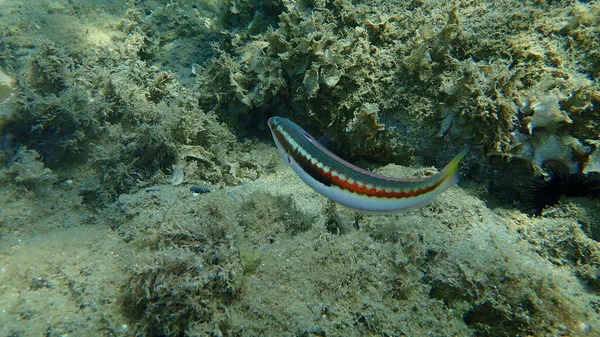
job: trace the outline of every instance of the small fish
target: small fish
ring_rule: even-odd
[[[313,137],[299,126],[286,118],[274,116],[267,121],[275,143],[284,162],[292,168],[305,183],[315,190],[333,201],[363,213],[385,214],[422,206],[455,184],[457,179],[457,170],[459,162],[469,150],[469,146],[464,147],[446,166],[442,171],[432,176],[424,178],[397,178],[380,175],[360,168],[342,159],[327,149]]]
[[[208,193],[212,191],[208,188],[203,187],[199,186],[191,186],[190,189],[190,191],[193,193],[199,194]]]

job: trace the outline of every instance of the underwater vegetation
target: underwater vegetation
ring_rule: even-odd
[[[20,53],[5,49],[5,67],[16,71],[3,71],[2,98],[3,145],[14,153],[20,143],[38,152],[43,163],[62,177],[61,167],[76,167],[101,184],[82,186],[86,195],[103,200],[114,200],[115,196],[180,168],[186,177],[213,183],[224,181],[230,186],[259,176],[261,169],[249,166],[230,129],[241,137],[263,136],[267,119],[275,114],[288,117],[316,135],[327,133],[331,150],[352,161],[365,160],[383,163],[442,165],[439,161],[469,143],[480,160],[473,162],[470,174],[493,181],[509,195],[518,195],[522,182],[504,178],[521,174],[525,180],[540,173],[544,161],[563,160],[574,173],[576,165],[574,155],[590,156],[581,171],[585,173],[600,171],[596,121],[600,99],[598,84],[598,3],[542,3],[532,6],[515,0],[507,7],[482,1],[467,4],[405,3],[373,5],[362,1],[245,1],[182,3],[165,6],[148,3],[128,8],[92,41],[70,40],[66,44],[43,38],[25,45]],[[7,30],[3,45],[22,43],[12,31]],[[549,13],[564,19],[559,22],[549,19]]]
[[[244,330],[237,325],[232,325],[231,308],[242,300],[245,284],[267,258],[258,248],[265,244],[298,236],[311,228],[314,218],[301,211],[289,196],[275,196],[265,192],[255,192],[245,197],[245,201],[237,203],[228,196],[218,192],[211,197],[194,201],[177,213],[167,213],[159,224],[147,224],[135,214],[131,214],[135,223],[151,226],[142,232],[131,230],[129,226],[121,229],[143,250],[136,258],[136,267],[129,281],[124,300],[126,311],[136,324],[137,331],[147,336],[180,335],[194,335],[202,332],[215,334],[238,335]],[[121,199],[122,208],[135,213],[139,206],[145,207],[136,203],[145,201],[129,197]],[[159,211],[165,212],[164,206],[170,207],[168,198],[158,198],[160,202]]]
[[[563,160],[574,173],[577,162],[572,159],[578,153],[593,157],[584,165],[583,172],[599,171],[597,138],[600,92],[598,85],[598,21],[600,6],[596,3],[578,3],[567,6],[556,3],[540,3],[535,6],[516,1],[500,5],[482,1],[460,4],[431,2],[383,4],[375,5],[367,1],[324,1],[272,2],[244,6],[234,0],[223,24],[225,31],[220,44],[214,46],[215,56],[198,70],[199,101],[218,112],[237,132],[253,134],[249,130],[262,128],[269,117],[279,115],[298,122],[312,134],[328,134],[332,151],[354,161],[361,159],[406,165],[419,161],[440,165],[441,154],[455,152],[466,143],[472,144],[479,157],[477,176],[498,182],[513,198],[519,194],[519,182],[503,178],[529,171],[525,179],[539,174],[543,163],[549,160]],[[549,13],[564,19],[560,23],[552,20]],[[260,16],[280,11],[279,15]],[[492,163],[503,162],[501,168]]]
[[[451,190],[452,197],[439,200],[437,212],[428,210],[406,213],[400,218],[361,218],[361,230],[349,225],[344,231],[327,229],[329,219],[323,207],[308,211],[286,191],[285,181],[257,181],[255,187],[243,186],[225,191],[215,191],[195,197],[177,187],[167,186],[159,193],[141,191],[122,196],[118,203],[130,222],[117,230],[138,249],[122,301],[134,331],[147,336],[212,334],[233,336],[297,334],[361,336],[366,334],[419,335],[425,330],[464,336],[475,334],[483,336],[541,334],[545,331],[567,331],[582,335],[597,326],[578,297],[566,297],[564,292],[583,291],[578,282],[566,284],[563,274],[553,274],[549,266],[573,267],[582,283],[596,294],[594,245],[573,226],[566,227],[557,220],[539,224],[562,239],[557,241],[548,236],[528,236],[538,251],[528,250],[506,233],[504,222],[463,190]],[[339,222],[351,222],[351,212],[338,212]],[[533,231],[532,226],[522,226],[521,231]],[[303,198],[313,193],[295,192]],[[568,240],[570,235],[579,236],[576,241]]]
[[[32,325],[46,335],[84,335],[82,326],[99,335],[148,336],[559,336],[592,336],[600,330],[600,214],[597,203],[599,160],[600,2],[489,1],[261,0],[185,0],[165,2],[152,0],[96,3],[51,1],[38,6],[36,2],[2,3],[0,26],[0,184],[2,257],[0,299],[8,324],[0,324],[0,334],[23,337]],[[423,207],[397,216],[381,217],[359,216],[320,197],[283,169],[267,131],[267,119],[274,115],[284,116],[316,135],[327,134],[332,152],[389,176],[425,176],[468,143],[473,149],[464,166],[469,179]],[[66,239],[63,248],[36,252],[49,255],[45,270],[35,258],[22,261],[14,257],[33,248],[19,238],[30,234],[34,240],[52,230],[86,225],[95,228],[99,241],[72,245]],[[113,266],[106,275],[78,261],[60,266],[65,256],[93,255],[95,264]],[[510,203],[524,194],[537,217],[530,217]],[[47,310],[32,298],[66,299],[64,305]],[[86,277],[92,276],[111,293],[91,288]],[[565,164],[560,170],[544,166],[554,160]],[[376,168],[371,163],[402,164]],[[113,246],[103,244],[110,235]],[[490,202],[496,194],[502,203]]]
[[[5,159],[9,166],[21,145],[37,152],[42,163],[61,178],[73,180],[88,203],[95,205],[110,203],[120,194],[162,175],[168,175],[175,164],[185,168],[188,174],[208,182],[215,182],[231,172],[230,163],[224,160],[224,155],[233,148],[234,137],[214,114],[204,112],[192,97],[180,95],[185,91],[175,75],[137,60],[145,40],[139,32],[130,31],[121,51],[111,54],[96,49],[86,53],[68,48],[48,40],[42,40],[35,45],[23,69],[17,74],[9,117],[3,121],[3,148],[8,155]]]

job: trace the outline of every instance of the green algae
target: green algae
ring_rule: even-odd
[[[333,336],[396,335],[477,336],[558,335],[591,336],[599,330],[597,204],[586,200],[566,200],[537,219],[528,218],[506,202],[545,160],[560,159],[577,169],[594,172],[598,127],[598,3],[539,3],[474,1],[469,3],[346,1],[233,1],[103,2],[104,6],[50,1],[0,4],[0,69],[10,77],[10,104],[3,104],[0,211],[0,285],[0,333],[4,335],[221,336]],[[272,115],[288,116],[315,134],[328,133],[332,150],[348,158],[389,163],[440,163],[465,142],[476,145],[468,173],[479,182],[467,182],[466,189],[452,189],[422,209],[387,217],[361,217],[327,202],[283,168],[273,147],[252,138],[268,139],[265,122]],[[413,171],[390,166],[382,170],[394,176],[423,176],[427,170]],[[193,197],[186,183],[211,185],[211,193]],[[175,166],[186,176],[181,186],[170,186],[168,177]],[[556,137],[560,152],[548,146],[548,137]]]
[[[434,2],[425,2],[416,7],[409,3],[368,7],[364,2],[337,1],[333,3],[316,2],[292,4],[279,16],[277,24],[257,34],[239,34],[238,29],[245,26],[243,22],[230,23],[229,48],[217,49],[218,57],[203,70],[210,82],[216,80],[218,86],[208,86],[200,76],[201,97],[218,111],[237,111],[230,124],[242,123],[243,129],[272,115],[281,115],[305,122],[304,126],[315,133],[327,131],[334,151],[355,159],[377,157],[383,162],[411,163],[415,149],[439,148],[442,139],[457,144],[465,142],[475,143],[484,158],[501,155],[508,160],[513,156],[528,159],[537,170],[544,161],[568,157],[539,145],[539,138],[558,129],[559,136],[571,135],[576,137],[585,153],[593,151],[585,143],[591,136],[589,126],[594,124],[593,107],[598,104],[598,88],[588,78],[596,78],[597,67],[594,63],[574,61],[596,59],[597,43],[591,36],[598,29],[592,15],[598,11],[597,5],[576,4],[566,7],[547,5],[531,6],[517,2],[505,7],[479,2],[470,4],[441,6]],[[541,128],[539,135],[527,135],[528,119],[532,113],[527,107],[542,101],[548,92],[554,92],[560,105],[560,114],[575,121],[572,126],[556,124]],[[364,109],[364,104],[379,105],[374,124],[354,129],[353,117]],[[574,35],[579,48],[570,50],[564,37]],[[566,19],[560,23],[548,19],[546,13],[559,13]],[[237,101],[215,101],[214,97],[236,97]],[[336,146],[352,139],[348,146]]]

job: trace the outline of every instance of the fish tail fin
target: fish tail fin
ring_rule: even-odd
[[[441,173],[444,176],[456,176],[456,171],[457,171],[459,163],[468,152],[470,149],[470,145],[467,145],[445,166]],[[454,178],[456,181],[456,177]]]

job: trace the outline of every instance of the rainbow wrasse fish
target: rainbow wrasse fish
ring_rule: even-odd
[[[462,149],[446,166],[441,172],[426,178],[398,178],[381,175],[362,169],[344,160],[327,149],[306,131],[296,124],[286,118],[274,116],[270,118],[268,122],[274,141],[281,156],[285,163],[290,166],[305,183],[315,190],[333,201],[363,213],[385,214],[422,206],[455,184],[457,180],[457,169],[459,163],[469,150],[469,145]]]

